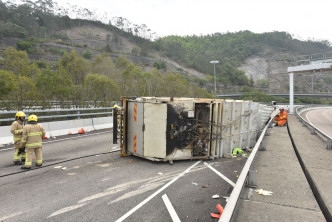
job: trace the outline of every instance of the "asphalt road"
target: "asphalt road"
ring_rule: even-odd
[[[69,137],[58,138],[54,141],[45,142],[43,146],[44,167],[26,172],[21,172],[20,167],[12,165],[13,148],[0,149],[0,221],[156,221],[175,221],[177,217],[182,221],[218,221],[210,216],[211,212],[217,213],[216,207],[218,203],[225,207],[226,201],[225,197],[229,196],[232,190],[232,182],[235,183],[246,160],[244,157],[229,159],[224,158],[206,161],[175,161],[173,165],[166,163],[153,162],[133,156],[125,157],[119,156],[118,147],[112,144],[112,135],[110,131],[100,131],[81,136],[76,135]],[[213,171],[211,166],[228,178],[228,182]],[[211,198],[216,194],[220,195],[218,199]]]
[[[332,137],[332,108],[321,108],[323,109],[312,110],[308,111],[305,115],[306,115],[306,119],[310,122],[317,128],[322,131],[329,136]]]

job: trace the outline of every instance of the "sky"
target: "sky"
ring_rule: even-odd
[[[327,40],[332,42],[332,29],[331,18],[332,0],[229,0],[80,0],[73,3],[79,6],[107,14],[113,17],[123,17],[135,24],[144,24],[159,36],[176,35],[184,36],[189,35],[203,35],[215,33],[237,32],[243,30],[247,30],[258,33],[277,31],[285,31],[291,34],[295,38],[302,40]],[[64,7],[67,3],[74,4],[67,0],[54,0]]]

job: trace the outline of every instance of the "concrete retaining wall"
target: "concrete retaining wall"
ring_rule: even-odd
[[[62,121],[48,122],[40,123],[46,131],[46,137],[54,137],[63,135],[67,135],[70,133],[74,134],[78,133],[78,130],[82,128],[87,132],[100,129],[105,129],[113,127],[113,117],[101,117],[97,118],[81,119],[66,121]],[[2,126],[0,129],[0,146],[3,146],[5,144],[13,144],[13,136],[10,132],[11,126]]]

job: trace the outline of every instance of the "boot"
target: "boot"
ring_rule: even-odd
[[[42,167],[42,164],[36,164],[37,167]]]
[[[22,166],[21,169],[24,170],[31,170],[31,167]]]
[[[14,165],[22,165],[22,162],[20,161],[14,161]]]

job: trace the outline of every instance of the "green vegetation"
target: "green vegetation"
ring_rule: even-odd
[[[52,101],[58,102],[62,108],[74,105],[75,107],[100,106],[111,106],[112,102],[120,100],[120,96],[171,96],[178,97],[182,96],[199,97],[212,97],[209,94],[200,88],[190,86],[189,82],[178,75],[172,73],[162,74],[156,69],[149,72],[145,72],[138,66],[129,62],[126,58],[120,57],[114,62],[108,54],[103,54],[98,56],[89,64],[84,58],[77,55],[75,51],[68,53],[66,51],[58,62],[56,67],[51,68],[51,65],[41,61],[33,62],[29,60],[28,55],[25,51],[19,51],[9,46],[0,56],[4,58],[0,62],[0,100],[3,101],[0,108],[13,109],[19,109],[40,106],[43,108],[49,108],[53,105]]]
[[[296,55],[309,54],[332,51],[329,42],[300,41],[292,38],[291,34],[284,32],[275,32],[258,34],[247,31],[243,31],[235,33],[218,33],[202,36],[168,36],[152,41],[152,34],[146,26],[132,24],[124,18],[118,17],[106,24],[98,21],[98,16],[87,9],[76,8],[77,19],[69,19],[70,12],[60,7],[53,0],[38,0],[36,1],[25,1],[21,4],[15,4],[9,1],[4,3],[0,0],[0,36],[16,41],[16,49],[10,48],[4,50],[0,59],[0,71],[6,80],[0,80],[1,86],[1,99],[11,102],[2,106],[13,107],[19,107],[37,104],[43,107],[47,107],[51,105],[48,101],[57,101],[64,107],[74,103],[77,107],[88,106],[90,102],[95,106],[108,105],[121,96],[178,96],[211,97],[202,88],[209,88],[214,82],[212,59],[220,61],[216,66],[216,76],[217,84],[225,86],[223,91],[241,88],[246,89],[241,99],[247,99],[264,102],[277,99],[266,96],[263,92],[250,90],[252,87],[261,88],[269,88],[268,80],[258,80],[254,82],[253,78],[247,78],[244,72],[237,68],[248,58],[252,56],[266,56],[285,53]],[[153,63],[154,70],[132,64],[122,56],[113,61],[108,54],[98,55],[98,53],[118,53],[115,46],[121,46],[126,42],[130,42],[133,46],[130,52],[134,55],[147,57],[151,56],[158,57],[167,56],[182,65],[199,71],[206,74],[206,80],[196,79],[191,76],[182,76],[172,73],[167,73],[167,64],[161,60]],[[82,30],[80,35],[106,42],[97,49],[89,48],[89,44],[84,42],[72,42],[63,30],[71,29],[86,25],[104,29],[109,32],[105,37],[88,30]],[[61,57],[57,63],[49,64],[39,60],[44,55],[52,54],[52,59]],[[75,51],[70,52],[65,50],[77,46],[79,52],[85,51],[80,57]],[[14,94],[20,90],[26,94],[21,98]],[[52,42],[46,48],[37,44]],[[36,62],[30,61],[28,54],[32,58],[36,58]],[[177,72],[185,74],[180,67]]]

